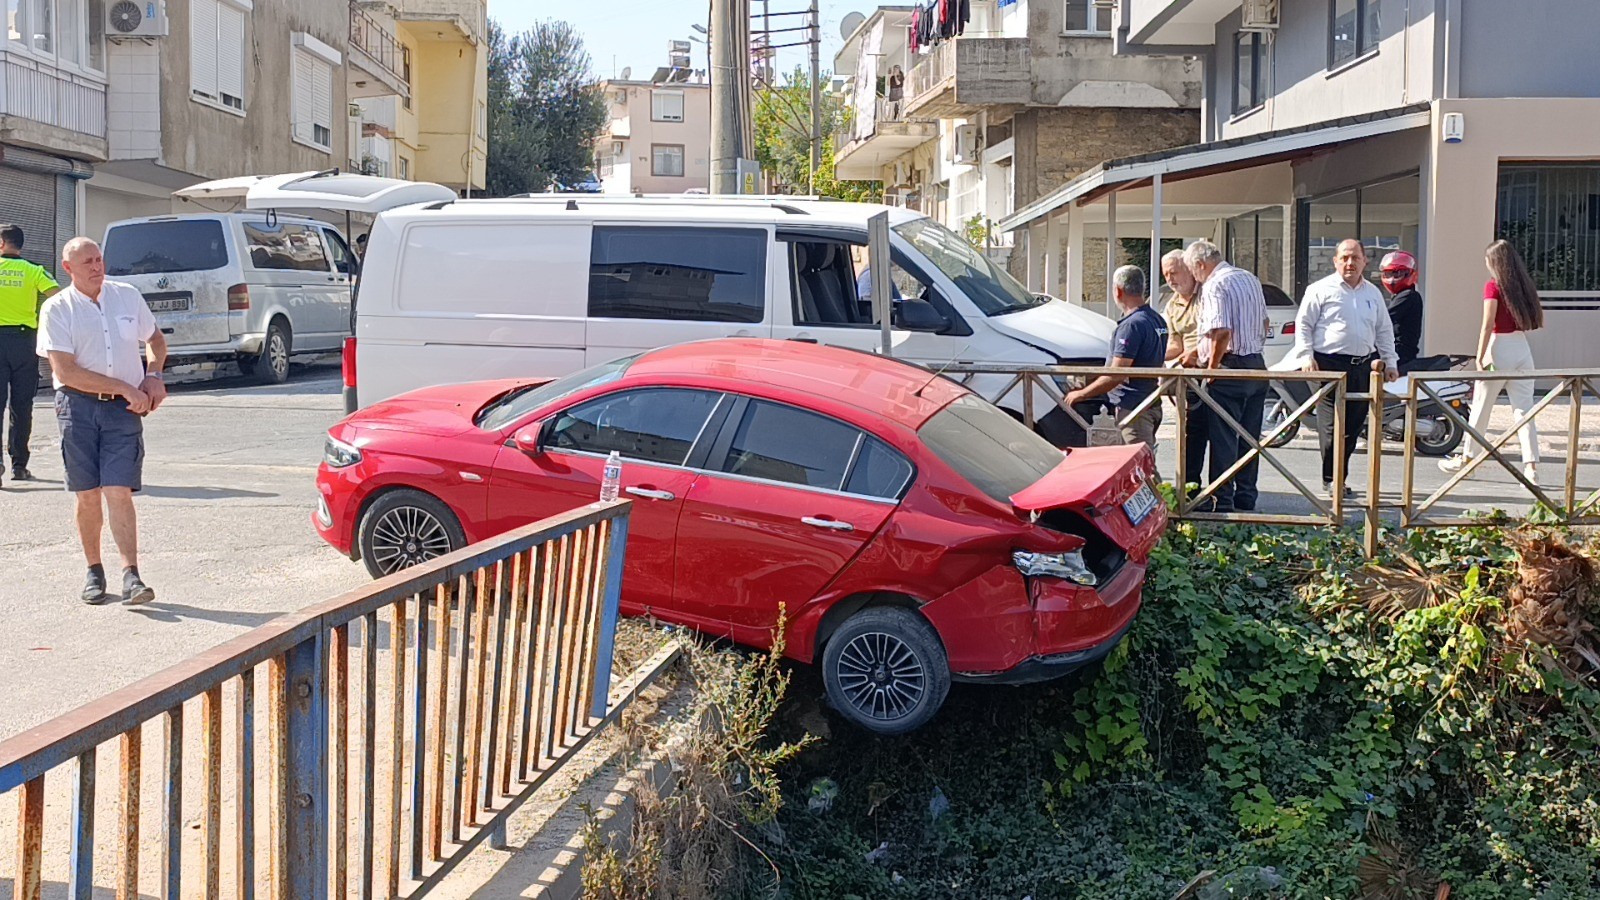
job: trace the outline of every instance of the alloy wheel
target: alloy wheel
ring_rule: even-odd
[[[287,376],[289,361],[289,356],[287,347],[281,333],[274,332],[269,340],[267,348],[267,363],[271,371],[283,377]]]
[[[383,514],[373,527],[371,545],[372,557],[384,574],[390,574],[448,553],[452,549],[449,534],[443,523],[426,510],[413,506],[397,506]]]
[[[857,635],[842,650],[837,664],[838,681],[845,699],[863,715],[875,720],[890,721],[904,717],[918,707],[927,690],[927,675],[922,662],[911,648],[896,635],[876,631]]]

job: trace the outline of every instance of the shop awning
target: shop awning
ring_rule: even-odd
[[[1023,228],[1069,204],[1087,204],[1111,192],[1147,185],[1158,175],[1167,183],[1306,157],[1333,146],[1431,124],[1431,106],[1425,103],[1313,125],[1110,160],[1081,174],[1057,190],[999,221],[997,228],[1005,232]]]

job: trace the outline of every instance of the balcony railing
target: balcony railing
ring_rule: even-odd
[[[912,68],[907,79],[907,100],[912,102],[939,88],[956,74],[956,41],[948,40],[936,46],[928,56]]]
[[[353,3],[349,6],[350,20],[350,42],[353,47],[362,51],[387,72],[405,84],[410,84],[410,50],[400,43],[394,35],[371,16]]]
[[[23,55],[0,52],[0,115],[12,115],[98,138],[106,138],[107,103],[105,86],[79,75],[72,74]]]

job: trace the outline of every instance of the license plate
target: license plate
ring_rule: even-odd
[[[1143,485],[1130,498],[1123,502],[1122,506],[1131,523],[1136,526],[1142,523],[1156,507],[1158,502],[1157,496],[1149,485]]]
[[[190,309],[191,300],[187,298],[178,299],[147,299],[148,308],[154,313],[167,312],[186,311]]]

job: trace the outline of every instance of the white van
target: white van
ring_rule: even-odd
[[[287,380],[291,353],[336,350],[351,332],[350,303],[356,260],[342,233],[320,220],[261,212],[159,215],[115,222],[108,226],[102,245],[107,277],[131,284],[143,294],[167,340],[173,360],[234,359],[246,374],[271,384]]]
[[[859,282],[869,217],[888,211],[895,296],[892,341],[895,356],[936,369],[954,362],[1005,364],[1103,364],[1115,323],[1091,310],[1035,296],[959,237],[919,212],[882,206],[774,197],[686,197],[658,198],[543,195],[497,200],[457,200],[441,187],[438,198],[381,208],[360,186],[382,192],[385,180],[360,175],[309,174],[261,179],[245,195],[251,208],[306,206],[312,194],[327,208],[379,213],[371,229],[357,296],[355,345],[346,352],[347,404],[352,410],[422,386],[505,377],[557,376],[640,351],[687,341],[730,336],[768,337],[878,350],[881,333]],[[1020,414],[1023,394],[1007,375],[972,376],[968,386]],[[1034,399],[1041,411],[1054,406],[1042,393]]]

